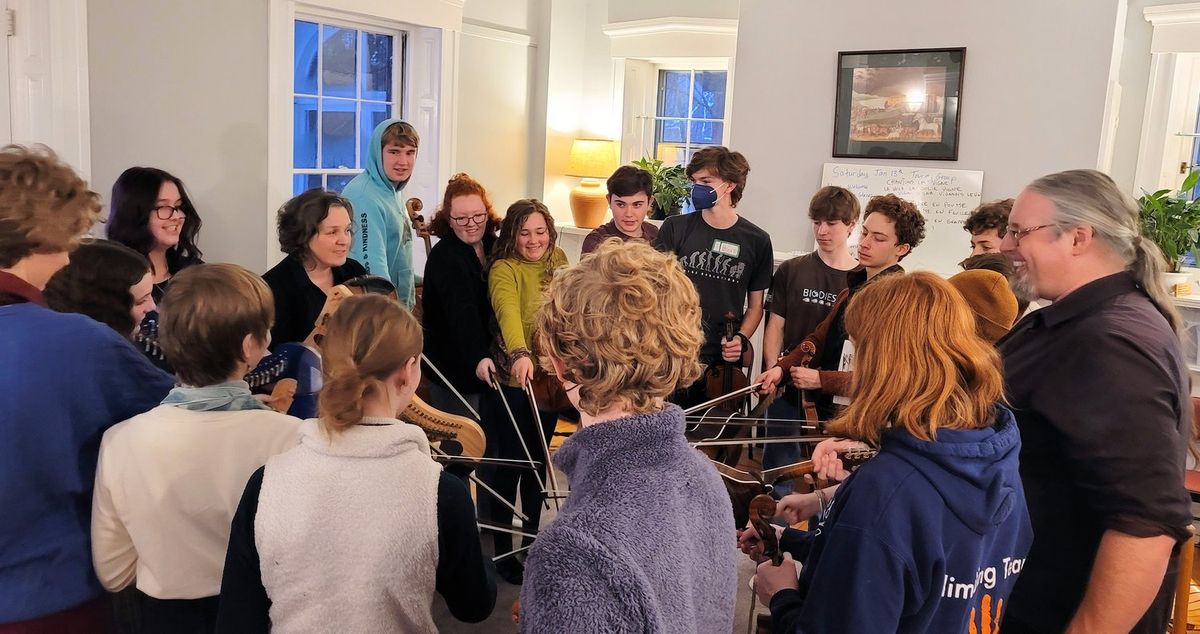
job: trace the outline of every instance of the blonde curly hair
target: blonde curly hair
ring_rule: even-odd
[[[625,243],[613,237],[575,266],[556,275],[545,290],[546,297],[535,318],[541,351],[563,363],[565,380],[579,384],[579,408],[593,415],[621,402],[633,413],[647,413],[659,406],[659,399],[693,383],[702,373],[697,357],[703,340],[699,302],[695,288],[673,256],[659,252],[639,240]]]
[[[90,227],[100,219],[100,195],[89,189],[86,182],[51,150],[44,146],[25,147],[18,145],[8,145],[0,149],[0,268],[6,268],[35,253],[50,253],[73,250]]]

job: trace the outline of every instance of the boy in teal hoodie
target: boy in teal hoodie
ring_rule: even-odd
[[[353,248],[354,256],[366,269],[368,273],[389,279],[396,286],[398,298],[411,310],[415,301],[412,259],[412,226],[404,205],[403,189],[411,177],[418,150],[419,136],[411,124],[394,118],[381,122],[373,131],[365,171],[350,181],[341,193],[352,203],[358,237]]]

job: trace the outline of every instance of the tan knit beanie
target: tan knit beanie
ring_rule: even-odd
[[[956,274],[948,280],[963,296],[976,318],[978,335],[993,343],[1007,333],[1018,316],[1018,303],[1005,277],[999,273],[983,269],[973,269]]]

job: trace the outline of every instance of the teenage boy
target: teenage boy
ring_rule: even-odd
[[[827,186],[820,189],[810,200],[809,213],[817,246],[816,251],[785,261],[775,273],[768,299],[769,314],[763,337],[763,357],[770,365],[784,352],[789,351],[818,326],[830,312],[835,299],[847,286],[847,272],[858,267],[858,262],[849,251],[848,240],[860,216],[860,207],[857,197],[846,188]],[[801,428],[794,422],[800,418],[799,391],[789,386],[784,395],[774,401],[768,409],[767,436],[788,436],[798,434]],[[801,447],[797,444],[766,444],[763,455],[763,468],[769,468],[792,463],[800,459]]]
[[[985,203],[976,208],[965,221],[963,228],[970,234],[971,256],[976,256],[988,253],[1001,253],[1001,243],[1006,233],[1008,218],[1013,206],[1014,200],[1012,198]]]
[[[656,246],[661,250],[674,253],[698,292],[706,341],[700,350],[700,364],[709,365],[723,361],[739,363],[746,345],[762,321],[765,291],[770,286],[773,264],[773,253],[770,235],[737,213],[736,207],[744,192],[750,167],[743,154],[719,146],[700,149],[687,165],[686,173],[692,182],[690,199],[696,212],[672,217],[665,221],[657,237]],[[677,399],[684,406],[702,401],[704,381],[698,381]],[[729,340],[724,337],[725,316],[732,312],[738,325],[736,336]]]
[[[365,170],[348,183],[341,193],[353,206],[357,235],[353,250],[354,256],[370,274],[388,279],[396,286],[398,299],[411,310],[415,301],[415,282],[412,262],[413,228],[405,207],[403,190],[409,181],[417,158],[419,136],[413,126],[399,119],[388,119],[378,125],[373,132]]]
[[[593,230],[585,237],[581,250],[582,254],[592,253],[604,240],[613,237],[619,238],[623,241],[638,239],[653,244],[658,233],[658,227],[645,221],[653,199],[653,185],[651,175],[644,170],[628,165],[619,167],[607,180],[607,199],[612,215],[611,221]]]
[[[89,533],[92,492],[99,444],[103,432],[117,422],[153,408],[173,386],[173,378],[158,369],[121,334],[81,314],[59,313],[47,308],[41,292],[49,278],[68,261],[68,254],[99,216],[100,199],[74,171],[49,151],[10,146],[0,149],[0,361],[0,430],[5,438],[0,444],[0,531],[0,632],[93,632],[107,630],[107,600],[93,570]]]
[[[899,262],[921,242],[925,235],[925,220],[915,205],[892,194],[873,197],[867,204],[858,247],[858,260],[862,267],[847,274],[847,288],[840,292],[827,318],[794,349],[773,367],[754,380],[763,383],[762,390],[768,392],[778,386],[785,375],[794,387],[806,390],[820,390],[816,404],[819,420],[826,421],[835,415],[838,407],[833,398],[848,396],[852,374],[841,370],[843,353],[852,354],[852,348],[847,348],[848,338],[844,325],[844,312],[849,299],[868,282],[881,275],[903,272]],[[798,365],[807,351],[813,356],[808,368]]]

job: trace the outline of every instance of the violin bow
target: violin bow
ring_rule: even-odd
[[[468,477],[474,483],[490,494],[508,508],[519,518],[524,522],[528,522],[529,518],[518,510],[515,506],[475,475],[475,472],[469,472]],[[436,453],[445,458],[452,459],[456,457],[449,454],[437,447],[431,445],[431,450]]]
[[[422,351],[420,356],[421,360],[433,371],[474,417],[477,422],[482,422],[482,418],[479,413],[475,410],[465,398],[452,384],[446,377],[432,362]]]
[[[529,464],[532,465],[536,464],[529,449],[509,404],[500,386],[500,384],[494,372],[489,372],[489,382],[496,391],[513,426]],[[533,474],[544,496],[548,496],[548,492],[544,482],[541,477],[539,470],[535,467],[533,470]],[[549,500],[544,497],[543,504],[547,510],[550,508]],[[536,418],[536,409],[534,415]]]
[[[536,399],[533,391],[531,382],[526,382],[524,390],[529,400],[534,424],[538,431],[537,436],[540,441],[544,452],[545,462],[549,482],[552,489],[555,508],[556,512],[560,510],[559,500],[560,492],[550,457],[550,453],[548,443],[545,436],[541,430],[541,421],[538,415],[538,409]],[[557,423],[557,417],[556,415],[555,426]]]
[[[762,386],[761,382],[748,385],[748,386],[734,390],[729,393],[696,405],[683,410],[683,414],[686,416],[712,407],[723,402],[751,393],[759,389]]]

